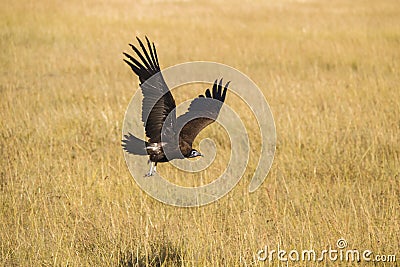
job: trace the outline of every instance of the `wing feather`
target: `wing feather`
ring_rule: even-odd
[[[123,53],[126,57],[125,61],[139,78],[143,96],[142,109],[142,120],[144,124],[146,135],[149,139],[149,142],[154,143],[161,141],[161,130],[165,122],[166,124],[165,136],[174,135],[174,126],[176,122],[175,107],[175,101],[160,71],[156,49],[154,43],[151,44],[146,36],[147,48],[139,38],[137,39],[142,52],[134,45],[130,44],[130,46],[140,60],[135,59],[134,57],[126,53]],[[164,121],[172,111],[169,122]]]
[[[179,132],[179,137],[183,140],[191,145],[195,139],[198,134],[207,126],[212,123],[216,120],[219,114],[221,108],[225,100],[226,96],[226,92],[230,82],[228,82],[223,88],[222,79],[218,82],[216,79],[213,85],[212,92],[208,89],[205,91],[205,95],[200,95],[192,101],[187,112],[177,118],[177,127],[176,132]]]

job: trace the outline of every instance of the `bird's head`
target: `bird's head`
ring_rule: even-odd
[[[203,156],[201,153],[194,149],[193,148],[190,152],[189,156],[187,157],[190,158],[194,158],[199,156]]]

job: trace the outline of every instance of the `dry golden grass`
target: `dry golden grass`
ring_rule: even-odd
[[[7,266],[67,265],[71,266],[142,265],[162,262],[166,266],[242,266],[256,264],[255,253],[267,244],[273,248],[298,249],[324,249],[343,236],[351,248],[370,249],[376,253],[400,255],[400,70],[400,6],[397,0],[371,1],[234,1],[228,4],[221,1],[104,1],[4,1],[0,2],[0,113],[1,117],[0,214],[0,264]],[[192,60],[216,61],[235,67],[248,75],[262,88],[275,117],[278,141],[274,164],[264,184],[253,194],[247,192],[251,170],[255,168],[257,153],[257,131],[252,131],[252,159],[245,176],[233,191],[216,203],[201,208],[176,208],[159,203],[141,191],[128,172],[120,145],[123,115],[138,81],[122,61],[122,52],[128,50],[127,42],[146,34],[156,42],[161,65],[165,67]],[[217,171],[227,160],[221,159],[209,172]],[[219,136],[214,125],[207,132]],[[228,104],[236,105],[231,97]],[[315,263],[299,262],[308,266]]]

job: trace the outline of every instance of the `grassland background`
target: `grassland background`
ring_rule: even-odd
[[[0,6],[0,154],[0,266],[90,266],[148,264],[162,261],[165,265],[206,266],[255,265],[254,254],[268,244],[271,248],[320,250],[335,245],[337,238],[345,238],[351,248],[370,249],[376,253],[400,255],[400,103],[400,5],[397,0],[371,1],[230,1],[91,1],[1,1]],[[248,194],[247,188],[258,152],[257,132],[250,129],[252,151],[249,169],[237,187],[220,201],[201,208],[174,208],[155,201],[140,190],[128,172],[120,145],[123,115],[138,82],[122,59],[122,54],[136,35],[147,35],[156,42],[162,67],[193,60],[215,61],[230,65],[249,75],[264,92],[275,118],[278,140],[274,164],[265,182],[256,193]],[[211,167],[210,174],[221,169],[227,161],[220,151],[220,158]],[[213,126],[204,134],[211,133],[220,141],[218,126]],[[158,170],[173,173],[170,167],[163,165]],[[235,107],[235,98],[229,98],[226,103]],[[183,176],[176,175],[174,179],[187,183]],[[180,98],[195,96],[188,93]]]

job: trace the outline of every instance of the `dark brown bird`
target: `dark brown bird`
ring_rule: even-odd
[[[139,38],[137,38],[139,44],[142,52],[138,48],[131,44],[130,46],[138,57],[137,59],[126,53],[124,61],[128,64],[136,75],[138,75],[143,96],[142,109],[142,120],[144,124],[146,136],[150,139],[146,142],[129,133],[123,137],[122,143],[123,149],[130,154],[141,155],[149,155],[150,170],[145,176],[152,176],[156,170],[157,162],[167,162],[174,159],[194,158],[203,155],[191,146],[199,132],[216,120],[225,99],[229,82],[223,86],[222,81],[215,80],[212,90],[207,89],[204,95],[200,95],[192,101],[187,112],[176,118],[175,107],[176,109],[175,101],[160,71],[157,54],[154,43],[151,43],[146,36],[147,48]]]

